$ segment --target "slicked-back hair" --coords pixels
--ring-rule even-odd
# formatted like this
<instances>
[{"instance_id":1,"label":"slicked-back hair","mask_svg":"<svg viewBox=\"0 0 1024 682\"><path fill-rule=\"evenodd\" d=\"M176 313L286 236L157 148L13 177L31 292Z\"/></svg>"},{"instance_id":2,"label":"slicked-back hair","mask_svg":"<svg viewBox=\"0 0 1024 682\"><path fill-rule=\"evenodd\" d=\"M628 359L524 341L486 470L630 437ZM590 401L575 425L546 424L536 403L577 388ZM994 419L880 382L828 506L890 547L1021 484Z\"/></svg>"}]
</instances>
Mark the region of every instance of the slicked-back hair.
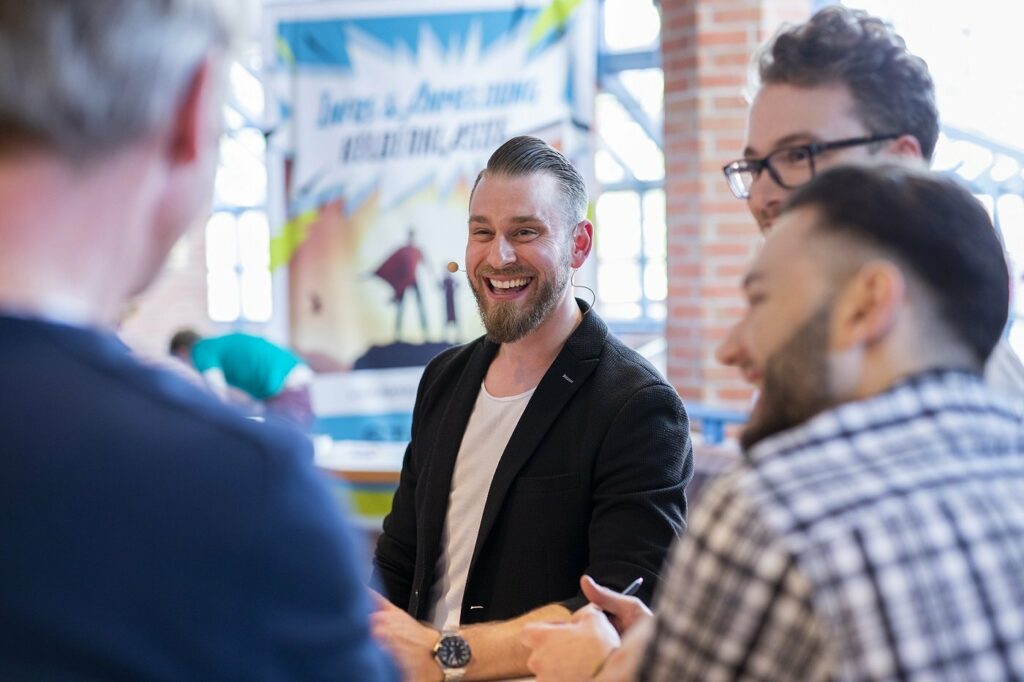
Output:
<instances>
[{"instance_id":1,"label":"slicked-back hair","mask_svg":"<svg viewBox=\"0 0 1024 682\"><path fill-rule=\"evenodd\" d=\"M783 212L811 206L819 217L813 229L817 233L848 238L892 259L908 276L924 286L937 323L943 325L952 340L960 340L982 367L998 341L1006 323L1009 303L1009 275L1002 247L990 219L980 202L953 177L893 164L840 166L825 172L797 190L788 200Z\"/></svg>"},{"instance_id":2,"label":"slicked-back hair","mask_svg":"<svg viewBox=\"0 0 1024 682\"><path fill-rule=\"evenodd\" d=\"M0 156L42 148L76 162L89 161L154 133L172 117L186 89L203 59L214 51L227 49L232 41L232 22L244 0L0 0Z\"/></svg>"},{"instance_id":3,"label":"slicked-back hair","mask_svg":"<svg viewBox=\"0 0 1024 682\"><path fill-rule=\"evenodd\" d=\"M821 10L803 24L785 27L759 51L756 60L760 84L787 84L799 87L816 87L841 83L848 87L856 104L858 116L872 134L912 134L918 141L925 159L931 159L939 133L939 118L935 100L934 85L926 63L909 52L904 41L889 24L861 10L853 10L840 5L832 5Z\"/></svg>"},{"instance_id":4,"label":"slicked-back hair","mask_svg":"<svg viewBox=\"0 0 1024 682\"><path fill-rule=\"evenodd\" d=\"M489 158L486 168L478 176L473 187L473 193L485 175L515 177L521 177L541 173L546 173L554 177L565 200L563 210L566 227L571 228L586 218L588 199L586 184L581 174L569 160L560 152L541 139L530 136L519 136L506 141Z\"/></svg>"}]
</instances>

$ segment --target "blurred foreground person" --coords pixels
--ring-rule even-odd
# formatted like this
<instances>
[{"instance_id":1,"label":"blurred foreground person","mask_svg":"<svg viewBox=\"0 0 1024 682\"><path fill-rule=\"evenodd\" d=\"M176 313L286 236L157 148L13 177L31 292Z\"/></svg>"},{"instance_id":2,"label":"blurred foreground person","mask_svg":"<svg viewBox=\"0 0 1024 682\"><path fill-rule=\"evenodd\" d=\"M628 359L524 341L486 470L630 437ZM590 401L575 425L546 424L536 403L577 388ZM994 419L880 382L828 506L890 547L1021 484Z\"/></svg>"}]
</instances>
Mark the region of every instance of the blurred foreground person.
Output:
<instances>
[{"instance_id":1,"label":"blurred foreground person","mask_svg":"<svg viewBox=\"0 0 1024 682\"><path fill-rule=\"evenodd\" d=\"M540 680L587 679L600 664L599 680L690 680L1020 680L1024 672L1024 437L1019 404L983 384L981 372L1005 325L1008 306L1008 273L999 241L983 206L953 180L893 166L831 169L795 192L778 216L762 250L743 281L749 309L722 346L741 346L760 395L742 439L746 457L740 467L713 483L673 556L653 619L637 601L585 584L592 605L576 613L573 624L536 626L523 635L534 651L530 664ZM626 640L619 650L617 632L597 607L610 612Z\"/></svg>"},{"instance_id":2,"label":"blurred foreground person","mask_svg":"<svg viewBox=\"0 0 1024 682\"><path fill-rule=\"evenodd\" d=\"M4 378L0 435L0 680L132 679L191 680L285 680L394 679L394 667L369 639L367 596L354 571L354 550L332 501L310 466L307 440L290 431L246 421L202 391L167 373L140 366L106 327L115 324L127 300L153 280L172 244L209 205L215 162L231 18L221 9L240 4L205 0L0 0L0 373Z\"/></svg>"}]
</instances>

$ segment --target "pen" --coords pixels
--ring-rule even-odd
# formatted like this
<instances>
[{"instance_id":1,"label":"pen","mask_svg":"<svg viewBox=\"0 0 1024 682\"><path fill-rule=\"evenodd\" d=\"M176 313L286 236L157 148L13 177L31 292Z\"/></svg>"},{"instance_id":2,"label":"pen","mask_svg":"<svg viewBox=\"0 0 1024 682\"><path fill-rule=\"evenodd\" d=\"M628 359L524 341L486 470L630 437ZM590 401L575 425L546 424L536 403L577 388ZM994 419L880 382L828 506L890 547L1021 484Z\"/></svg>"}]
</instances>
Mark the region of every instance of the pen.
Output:
<instances>
[{"instance_id":1,"label":"pen","mask_svg":"<svg viewBox=\"0 0 1024 682\"><path fill-rule=\"evenodd\" d=\"M642 576L637 578L621 592L621 596L631 596L635 594L640 588L644 581Z\"/></svg>"}]
</instances>

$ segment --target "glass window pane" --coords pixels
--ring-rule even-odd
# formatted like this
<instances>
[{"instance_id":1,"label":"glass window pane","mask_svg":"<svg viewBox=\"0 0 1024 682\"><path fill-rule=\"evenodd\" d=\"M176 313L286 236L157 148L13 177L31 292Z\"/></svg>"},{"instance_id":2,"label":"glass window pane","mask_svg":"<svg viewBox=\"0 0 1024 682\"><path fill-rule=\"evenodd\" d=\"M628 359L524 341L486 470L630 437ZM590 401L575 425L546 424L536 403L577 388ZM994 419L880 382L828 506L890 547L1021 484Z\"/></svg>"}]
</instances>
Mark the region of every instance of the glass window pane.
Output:
<instances>
[{"instance_id":1,"label":"glass window pane","mask_svg":"<svg viewBox=\"0 0 1024 682\"><path fill-rule=\"evenodd\" d=\"M641 247L640 220L640 205L639 196L634 192L605 192L598 198L596 206L597 232L595 236L599 259L614 258L635 258L639 256Z\"/></svg>"},{"instance_id":2,"label":"glass window pane","mask_svg":"<svg viewBox=\"0 0 1024 682\"><path fill-rule=\"evenodd\" d=\"M662 116L664 97L664 80L662 68L653 69L627 70L619 73L620 80L625 87L647 113L655 120L660 120Z\"/></svg>"},{"instance_id":3,"label":"glass window pane","mask_svg":"<svg viewBox=\"0 0 1024 682\"><path fill-rule=\"evenodd\" d=\"M666 299L667 295L667 287L666 266L665 261L653 261L648 263L644 275L644 283L646 297L651 300L662 301Z\"/></svg>"},{"instance_id":4,"label":"glass window pane","mask_svg":"<svg viewBox=\"0 0 1024 682\"><path fill-rule=\"evenodd\" d=\"M206 226L206 257L207 269L211 271L233 271L237 263L238 246L237 241L237 227L235 218L232 214L225 212L217 212L212 215Z\"/></svg>"},{"instance_id":5,"label":"glass window pane","mask_svg":"<svg viewBox=\"0 0 1024 682\"><path fill-rule=\"evenodd\" d=\"M258 78L236 61L230 67L230 90L232 97L246 114L252 118L260 118L263 113L265 100L263 87Z\"/></svg>"},{"instance_id":6,"label":"glass window pane","mask_svg":"<svg viewBox=\"0 0 1024 682\"><path fill-rule=\"evenodd\" d=\"M664 190L659 189L646 192L643 198L644 220L644 252L649 258L665 261L667 254L666 219L666 203Z\"/></svg>"},{"instance_id":7,"label":"glass window pane","mask_svg":"<svg viewBox=\"0 0 1024 682\"><path fill-rule=\"evenodd\" d=\"M635 302L641 299L641 282L639 265L634 261L606 261L599 264L597 276L598 292L601 301L610 303Z\"/></svg>"},{"instance_id":8,"label":"glass window pane","mask_svg":"<svg viewBox=\"0 0 1024 682\"><path fill-rule=\"evenodd\" d=\"M611 50L627 50L651 46L657 41L660 30L660 14L651 0L604 0L604 36L606 44Z\"/></svg>"},{"instance_id":9,"label":"glass window pane","mask_svg":"<svg viewBox=\"0 0 1024 682\"><path fill-rule=\"evenodd\" d=\"M660 148L644 131L613 95L604 92L596 97L596 124L602 138L605 142L623 162L627 164L635 177L641 180L661 180L664 176L664 157Z\"/></svg>"},{"instance_id":10,"label":"glass window pane","mask_svg":"<svg viewBox=\"0 0 1024 682\"><path fill-rule=\"evenodd\" d=\"M264 322L269 320L272 314L271 274L268 270L244 271L241 278L241 292L242 314L245 319L257 322Z\"/></svg>"},{"instance_id":11,"label":"glass window pane","mask_svg":"<svg viewBox=\"0 0 1024 682\"><path fill-rule=\"evenodd\" d=\"M226 136L221 142L221 157L215 185L215 195L218 203L222 205L245 206L256 206L264 204L266 200L266 168L253 154L237 140Z\"/></svg>"},{"instance_id":12,"label":"glass window pane","mask_svg":"<svg viewBox=\"0 0 1024 682\"><path fill-rule=\"evenodd\" d=\"M641 306L637 303L608 303L602 302L600 310L600 314L607 319L616 320L632 320L640 318L642 311Z\"/></svg>"},{"instance_id":13,"label":"glass window pane","mask_svg":"<svg viewBox=\"0 0 1024 682\"><path fill-rule=\"evenodd\" d=\"M240 216L238 221L239 247L239 259L243 269L269 269L269 246L270 240L268 220L266 214L261 211L247 211Z\"/></svg>"},{"instance_id":14,"label":"glass window pane","mask_svg":"<svg viewBox=\"0 0 1024 682\"><path fill-rule=\"evenodd\" d=\"M211 272L207 276L208 311L211 319L218 322L231 322L237 320L240 314L240 304L238 276L233 272Z\"/></svg>"},{"instance_id":15,"label":"glass window pane","mask_svg":"<svg viewBox=\"0 0 1024 682\"><path fill-rule=\"evenodd\" d=\"M624 179L625 174L620 164L618 164L607 150L599 149L595 154L595 170L596 176L599 182L605 184L609 184L618 182Z\"/></svg>"}]
</instances>

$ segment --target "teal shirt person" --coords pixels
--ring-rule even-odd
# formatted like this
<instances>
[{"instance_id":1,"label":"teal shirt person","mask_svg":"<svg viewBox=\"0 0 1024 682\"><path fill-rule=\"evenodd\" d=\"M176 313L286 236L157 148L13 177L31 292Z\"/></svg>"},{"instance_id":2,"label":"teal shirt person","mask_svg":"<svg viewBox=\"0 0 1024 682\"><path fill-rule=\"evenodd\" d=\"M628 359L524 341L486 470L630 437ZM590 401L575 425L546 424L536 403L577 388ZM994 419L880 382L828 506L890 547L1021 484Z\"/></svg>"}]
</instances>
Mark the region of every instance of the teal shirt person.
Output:
<instances>
[{"instance_id":1,"label":"teal shirt person","mask_svg":"<svg viewBox=\"0 0 1024 682\"><path fill-rule=\"evenodd\" d=\"M275 396L282 391L286 377L297 366L303 364L302 360L290 351L259 337L241 333L232 333L223 336L201 339L192 346L191 357L193 364L201 374L213 369L220 369L228 385L243 391L259 401Z\"/></svg>"}]
</instances>

